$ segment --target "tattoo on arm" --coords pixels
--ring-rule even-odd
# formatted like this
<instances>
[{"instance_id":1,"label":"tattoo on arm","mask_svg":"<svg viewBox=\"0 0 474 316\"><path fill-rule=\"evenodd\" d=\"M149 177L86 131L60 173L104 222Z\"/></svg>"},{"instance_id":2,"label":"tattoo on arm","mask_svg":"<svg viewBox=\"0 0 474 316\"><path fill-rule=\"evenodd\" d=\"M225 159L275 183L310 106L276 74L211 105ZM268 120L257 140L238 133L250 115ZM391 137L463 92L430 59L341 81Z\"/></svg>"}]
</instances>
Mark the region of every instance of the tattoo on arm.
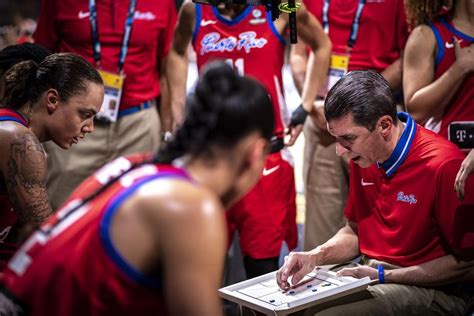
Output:
<instances>
[{"instance_id":1,"label":"tattoo on arm","mask_svg":"<svg viewBox=\"0 0 474 316\"><path fill-rule=\"evenodd\" d=\"M36 227L42 224L49 216L52 212L47 195L46 186L47 163L43 149L38 140L32 133L19 136L10 143L10 155L5 176L5 180L9 195L18 218L19 224L31 224Z\"/></svg>"}]
</instances>

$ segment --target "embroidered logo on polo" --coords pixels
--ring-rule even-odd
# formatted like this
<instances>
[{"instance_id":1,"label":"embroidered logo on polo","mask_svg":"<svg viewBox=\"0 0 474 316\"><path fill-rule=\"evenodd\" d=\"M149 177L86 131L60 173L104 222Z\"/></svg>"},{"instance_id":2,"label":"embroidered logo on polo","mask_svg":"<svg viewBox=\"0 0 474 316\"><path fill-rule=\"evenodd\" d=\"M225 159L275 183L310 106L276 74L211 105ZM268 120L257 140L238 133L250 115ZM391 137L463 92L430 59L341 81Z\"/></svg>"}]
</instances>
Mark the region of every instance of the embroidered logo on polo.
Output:
<instances>
[{"instance_id":1,"label":"embroidered logo on polo","mask_svg":"<svg viewBox=\"0 0 474 316\"><path fill-rule=\"evenodd\" d=\"M414 194L404 194L404 192L400 191L397 195L397 201L405 202L411 204L409 205L416 204L417 202L417 200Z\"/></svg>"},{"instance_id":2,"label":"embroidered logo on polo","mask_svg":"<svg viewBox=\"0 0 474 316\"><path fill-rule=\"evenodd\" d=\"M202 47L199 54L203 55L209 52L230 52L243 50L247 53L250 53L251 49L255 49L262 48L266 45L268 41L264 38L257 38L256 32L248 31L239 34L239 38L232 36L227 37L221 39L221 35L216 32L209 33L204 36L201 42Z\"/></svg>"},{"instance_id":3,"label":"embroidered logo on polo","mask_svg":"<svg viewBox=\"0 0 474 316\"><path fill-rule=\"evenodd\" d=\"M154 13L149 11L145 12L136 11L134 15L134 19L137 20L141 20L152 21L156 19L156 15Z\"/></svg>"},{"instance_id":4,"label":"embroidered logo on polo","mask_svg":"<svg viewBox=\"0 0 474 316\"><path fill-rule=\"evenodd\" d=\"M79 11L78 16L79 20L80 19L88 18L90 16L90 12L88 11L81 11L83 10Z\"/></svg>"},{"instance_id":5,"label":"embroidered logo on polo","mask_svg":"<svg viewBox=\"0 0 474 316\"><path fill-rule=\"evenodd\" d=\"M151 21L156 19L156 15L149 11L145 12L136 11L134 15L134 19L139 20L144 20ZM83 10L79 11L78 16L79 19L84 19L89 17L90 16L90 12L88 11L81 11Z\"/></svg>"}]
</instances>

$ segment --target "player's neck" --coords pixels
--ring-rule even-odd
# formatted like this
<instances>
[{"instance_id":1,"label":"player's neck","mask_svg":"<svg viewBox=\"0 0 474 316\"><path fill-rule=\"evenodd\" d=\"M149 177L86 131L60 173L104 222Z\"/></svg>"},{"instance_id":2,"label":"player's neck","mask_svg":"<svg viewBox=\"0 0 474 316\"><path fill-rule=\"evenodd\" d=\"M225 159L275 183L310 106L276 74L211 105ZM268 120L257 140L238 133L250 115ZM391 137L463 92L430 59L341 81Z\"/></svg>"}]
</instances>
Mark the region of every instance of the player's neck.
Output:
<instances>
[{"instance_id":1,"label":"player's neck","mask_svg":"<svg viewBox=\"0 0 474 316\"><path fill-rule=\"evenodd\" d=\"M217 8L220 14L224 17L230 20L234 19L244 11L246 7L246 5L234 4L224 3L220 3Z\"/></svg>"},{"instance_id":2,"label":"player's neck","mask_svg":"<svg viewBox=\"0 0 474 316\"><path fill-rule=\"evenodd\" d=\"M233 176L231 166L223 159L206 159L198 158L191 160L187 160L185 157L185 168L192 178L198 183L206 187L217 194L220 197L226 193L233 184L234 174Z\"/></svg>"},{"instance_id":3,"label":"player's neck","mask_svg":"<svg viewBox=\"0 0 474 316\"><path fill-rule=\"evenodd\" d=\"M474 24L474 1L470 0L459 0L457 1L455 10L454 17L456 24L460 24L460 26L464 26L465 25L471 29Z\"/></svg>"}]
</instances>

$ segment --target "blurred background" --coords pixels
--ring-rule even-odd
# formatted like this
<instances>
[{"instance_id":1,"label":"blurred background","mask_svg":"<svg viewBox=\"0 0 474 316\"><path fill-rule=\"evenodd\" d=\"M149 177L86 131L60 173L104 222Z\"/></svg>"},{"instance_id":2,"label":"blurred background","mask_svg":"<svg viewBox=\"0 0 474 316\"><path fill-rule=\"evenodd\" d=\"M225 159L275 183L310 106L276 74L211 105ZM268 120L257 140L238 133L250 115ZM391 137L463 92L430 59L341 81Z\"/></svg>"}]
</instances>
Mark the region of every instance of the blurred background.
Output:
<instances>
[{"instance_id":1,"label":"blurred background","mask_svg":"<svg viewBox=\"0 0 474 316\"><path fill-rule=\"evenodd\" d=\"M36 19L39 13L40 4L40 0L0 0L0 49L11 44L20 43L32 40L32 34L36 27Z\"/></svg>"}]
</instances>

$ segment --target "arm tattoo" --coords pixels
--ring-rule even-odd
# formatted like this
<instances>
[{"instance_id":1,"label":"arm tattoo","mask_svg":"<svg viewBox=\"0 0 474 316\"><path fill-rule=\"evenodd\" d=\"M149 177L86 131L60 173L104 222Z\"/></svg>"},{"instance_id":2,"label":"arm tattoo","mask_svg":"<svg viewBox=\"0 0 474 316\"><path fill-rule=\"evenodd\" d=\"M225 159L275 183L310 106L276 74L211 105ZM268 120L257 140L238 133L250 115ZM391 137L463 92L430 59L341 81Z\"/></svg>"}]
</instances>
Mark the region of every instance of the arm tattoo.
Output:
<instances>
[{"instance_id":1,"label":"arm tattoo","mask_svg":"<svg viewBox=\"0 0 474 316\"><path fill-rule=\"evenodd\" d=\"M46 189L46 180L47 166L45 154L37 138L32 133L28 133L15 138L10 144L10 155L5 176L5 181L9 195L18 218L19 224L24 224L29 223L36 227L43 223L49 216L52 212L49 202Z\"/></svg>"}]
</instances>

